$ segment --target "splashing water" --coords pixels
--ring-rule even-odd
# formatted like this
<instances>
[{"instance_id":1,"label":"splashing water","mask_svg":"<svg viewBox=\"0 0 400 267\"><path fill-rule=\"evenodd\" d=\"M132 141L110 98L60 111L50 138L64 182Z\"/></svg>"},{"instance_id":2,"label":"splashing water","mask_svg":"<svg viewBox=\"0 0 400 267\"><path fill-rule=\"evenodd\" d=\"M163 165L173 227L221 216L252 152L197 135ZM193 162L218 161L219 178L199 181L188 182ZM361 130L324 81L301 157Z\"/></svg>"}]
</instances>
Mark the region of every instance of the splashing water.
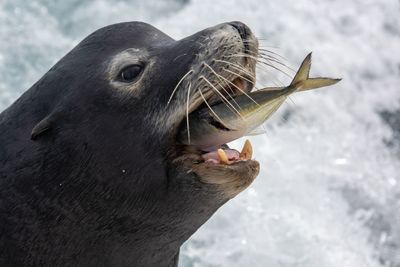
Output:
<instances>
[{"instance_id":1,"label":"splashing water","mask_svg":"<svg viewBox=\"0 0 400 267\"><path fill-rule=\"evenodd\" d=\"M261 164L261 173L251 187L223 207L184 245L179 266L293 266L321 267L400 266L400 177L399 173L400 123L398 119L400 107L400 57L396 56L400 45L399 2L394 0L383 1L361 0L310 1L310 0L267 2L253 0L241 1L119 1L104 0L94 1L65 1L47 0L39 1L3 0L0 4L0 111L5 108L36 81L60 58L90 32L105 25L121 21L142 20L150 23L176 38L181 38L203 28L226 21L239 20L249 25L261 40L261 45L286 57L296 67L307 52L313 51L314 59L312 70L314 75L325 74L331 77L342 77L343 81L334 87L296 95L266 124L267 135L252 138L256 158ZM285 84L290 81L281 74L260 69L257 77L262 86L269 84L272 75ZM243 139L233 143L239 147Z\"/></svg>"}]
</instances>

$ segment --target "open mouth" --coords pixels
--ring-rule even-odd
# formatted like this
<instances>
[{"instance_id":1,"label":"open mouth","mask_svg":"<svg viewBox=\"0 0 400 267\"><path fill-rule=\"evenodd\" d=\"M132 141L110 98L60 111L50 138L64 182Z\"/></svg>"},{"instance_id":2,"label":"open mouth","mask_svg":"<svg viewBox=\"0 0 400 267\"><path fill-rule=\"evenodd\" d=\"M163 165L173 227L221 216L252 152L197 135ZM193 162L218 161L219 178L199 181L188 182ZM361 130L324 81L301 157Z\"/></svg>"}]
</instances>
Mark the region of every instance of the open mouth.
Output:
<instances>
[{"instance_id":1,"label":"open mouth","mask_svg":"<svg viewBox=\"0 0 400 267\"><path fill-rule=\"evenodd\" d=\"M252 158L253 151L252 146L249 140L246 140L240 153L239 151L229 148L229 146L225 144L221 146L221 147L214 151L208 152L206 152L201 155L203 159L207 162L218 164L222 164L229 165L239 161L244 161L251 160Z\"/></svg>"},{"instance_id":2,"label":"open mouth","mask_svg":"<svg viewBox=\"0 0 400 267\"><path fill-rule=\"evenodd\" d=\"M249 186L255 178L259 172L259 163L252 159L253 149L250 141L246 140L243 147L240 151L231 148L225 143L230 141L220 140L222 144L214 146L210 149L199 149L196 145L190 144L183 145L183 150L180 155L175 161L189 167L188 173L192 172L196 174L202 184L212 185L225 197L232 198ZM253 83L248 83L245 81L236 78L232 80L232 88L220 88L219 92L226 97L226 91L232 90L229 94L238 95L250 92L253 87ZM202 131L201 135L209 139L214 137L219 138L218 134L222 133L226 131L230 133L230 129L224 129L221 123L220 128L216 127L210 127L216 130L217 135L212 133L208 134ZM220 93L206 95L206 100L215 102L218 106L219 97L214 97ZM204 108L204 103L200 102L191 112L197 112Z\"/></svg>"},{"instance_id":3,"label":"open mouth","mask_svg":"<svg viewBox=\"0 0 400 267\"><path fill-rule=\"evenodd\" d=\"M252 146L249 140L246 140L241 150L240 151L231 148L226 144L204 150L195 148L188 145L188 150L201 156L202 161L198 163L226 165L231 165L239 162L243 162L252 160L253 150ZM238 95L250 93L254 86L255 81L250 77L245 77L245 74L241 74L240 77L235 78L228 83L224 87L220 86L218 92L212 92L208 94L205 94L205 101L190 109L190 113L194 112L205 107L220 103ZM211 124L221 131L230 131L230 129L226 128L223 124L217 121L212 121Z\"/></svg>"}]
</instances>

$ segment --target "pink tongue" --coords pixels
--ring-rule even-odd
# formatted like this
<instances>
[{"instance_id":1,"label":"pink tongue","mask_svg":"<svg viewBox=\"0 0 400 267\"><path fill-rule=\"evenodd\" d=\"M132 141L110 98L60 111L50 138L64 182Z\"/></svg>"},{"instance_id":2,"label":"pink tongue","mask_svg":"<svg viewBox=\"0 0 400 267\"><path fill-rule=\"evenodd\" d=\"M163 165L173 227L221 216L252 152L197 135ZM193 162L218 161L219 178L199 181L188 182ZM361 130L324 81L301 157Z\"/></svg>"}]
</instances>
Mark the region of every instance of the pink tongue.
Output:
<instances>
[{"instance_id":1,"label":"pink tongue","mask_svg":"<svg viewBox=\"0 0 400 267\"><path fill-rule=\"evenodd\" d=\"M213 152L209 152L202 155L203 159L206 161L217 163L221 162L220 161L218 156L217 151L211 151ZM237 151L233 149L224 149L229 161L235 161L240 159L240 153Z\"/></svg>"}]
</instances>

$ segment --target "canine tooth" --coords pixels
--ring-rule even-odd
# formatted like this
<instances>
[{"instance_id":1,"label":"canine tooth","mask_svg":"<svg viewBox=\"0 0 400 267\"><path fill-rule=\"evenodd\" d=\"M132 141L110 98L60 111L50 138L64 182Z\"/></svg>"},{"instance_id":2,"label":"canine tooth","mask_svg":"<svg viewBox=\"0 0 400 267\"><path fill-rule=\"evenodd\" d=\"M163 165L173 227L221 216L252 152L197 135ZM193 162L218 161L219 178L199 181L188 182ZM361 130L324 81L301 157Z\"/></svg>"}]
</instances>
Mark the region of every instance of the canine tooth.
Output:
<instances>
[{"instance_id":1,"label":"canine tooth","mask_svg":"<svg viewBox=\"0 0 400 267\"><path fill-rule=\"evenodd\" d=\"M252 158L253 151L252 146L249 140L246 140L243 147L241 152L240 154L240 158L242 158L248 160Z\"/></svg>"},{"instance_id":2,"label":"canine tooth","mask_svg":"<svg viewBox=\"0 0 400 267\"><path fill-rule=\"evenodd\" d=\"M218 157L221 163L226 164L228 164L228 158L224 150L222 149L218 149L217 151Z\"/></svg>"}]
</instances>

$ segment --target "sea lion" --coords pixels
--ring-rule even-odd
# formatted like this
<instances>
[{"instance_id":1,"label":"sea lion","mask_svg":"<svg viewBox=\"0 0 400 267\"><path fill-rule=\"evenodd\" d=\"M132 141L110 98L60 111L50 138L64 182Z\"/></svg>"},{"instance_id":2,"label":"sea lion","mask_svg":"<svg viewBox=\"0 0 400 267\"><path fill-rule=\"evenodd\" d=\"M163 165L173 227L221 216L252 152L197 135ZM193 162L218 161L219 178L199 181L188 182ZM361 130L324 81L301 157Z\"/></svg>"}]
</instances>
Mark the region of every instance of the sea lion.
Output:
<instances>
[{"instance_id":1,"label":"sea lion","mask_svg":"<svg viewBox=\"0 0 400 267\"><path fill-rule=\"evenodd\" d=\"M259 164L253 160L239 161L229 165L206 162L201 158L201 152L176 143L177 132L186 115L217 95L217 84L221 78L239 85L242 90L250 91L254 82L255 61L251 55L257 54L258 45L256 39L247 26L239 22L223 23L177 41L150 25L140 22L127 22L104 27L89 35L58 62L37 82L7 109L0 114L0 266L177 266L180 247L217 209L248 186L258 174Z\"/></svg>"}]
</instances>

